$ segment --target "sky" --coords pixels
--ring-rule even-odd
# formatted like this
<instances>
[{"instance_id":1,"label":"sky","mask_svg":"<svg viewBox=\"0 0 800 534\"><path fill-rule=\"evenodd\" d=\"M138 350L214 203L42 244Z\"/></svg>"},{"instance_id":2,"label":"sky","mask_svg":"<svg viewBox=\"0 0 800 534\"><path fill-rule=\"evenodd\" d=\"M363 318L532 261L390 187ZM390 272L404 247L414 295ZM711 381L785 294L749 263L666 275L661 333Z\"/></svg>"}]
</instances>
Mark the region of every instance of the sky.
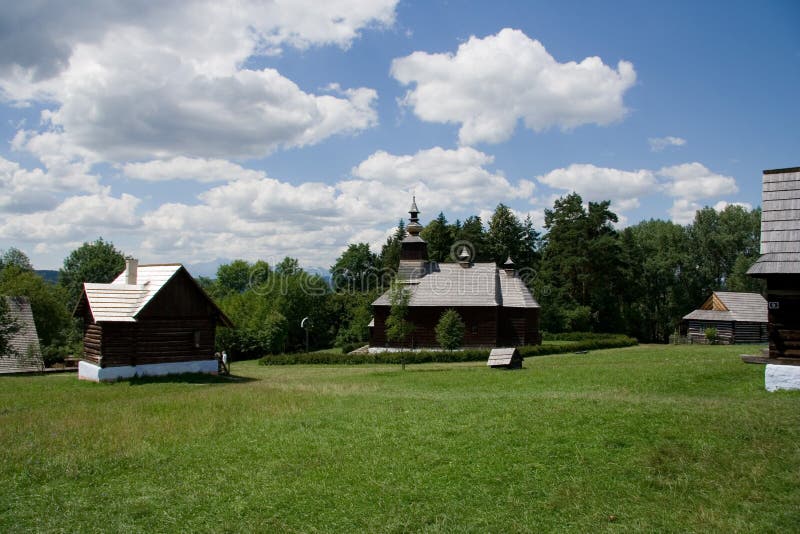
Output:
<instances>
[{"instance_id":1,"label":"sky","mask_svg":"<svg viewBox=\"0 0 800 534\"><path fill-rule=\"evenodd\" d=\"M541 227L554 200L575 190L587 201L611 200L621 228L652 217L687 224L702 206L761 205L761 170L800 166L800 1L645 2L429 1L367 0L181 1L91 0L26 2L0 1L0 250L15 246L28 254L37 269L57 269L70 251L101 236L143 263L183 262L197 275L212 273L217 264L237 258L275 262L289 255L308 268L328 268L349 243L367 242L376 253L416 196L423 225L442 211L451 222L477 213L486 219L500 202Z\"/></svg>"}]
</instances>

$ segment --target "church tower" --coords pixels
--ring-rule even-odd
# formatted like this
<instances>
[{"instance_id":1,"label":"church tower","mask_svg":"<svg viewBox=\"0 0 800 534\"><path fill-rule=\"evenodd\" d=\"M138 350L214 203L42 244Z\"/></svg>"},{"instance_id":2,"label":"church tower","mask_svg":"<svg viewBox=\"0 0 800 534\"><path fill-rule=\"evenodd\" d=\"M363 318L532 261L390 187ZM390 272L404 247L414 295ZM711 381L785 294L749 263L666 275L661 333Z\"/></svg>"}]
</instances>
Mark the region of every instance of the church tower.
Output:
<instances>
[{"instance_id":1,"label":"church tower","mask_svg":"<svg viewBox=\"0 0 800 534\"><path fill-rule=\"evenodd\" d=\"M420 211L417 207L415 197L412 197L412 204L409 210L409 222L406 228L408 235L401 241L400 261L400 265L398 274L401 279L408 279L419 278L425 275L427 271L428 258L427 247L427 242L419 236L423 228L419 221L419 215Z\"/></svg>"}]
</instances>

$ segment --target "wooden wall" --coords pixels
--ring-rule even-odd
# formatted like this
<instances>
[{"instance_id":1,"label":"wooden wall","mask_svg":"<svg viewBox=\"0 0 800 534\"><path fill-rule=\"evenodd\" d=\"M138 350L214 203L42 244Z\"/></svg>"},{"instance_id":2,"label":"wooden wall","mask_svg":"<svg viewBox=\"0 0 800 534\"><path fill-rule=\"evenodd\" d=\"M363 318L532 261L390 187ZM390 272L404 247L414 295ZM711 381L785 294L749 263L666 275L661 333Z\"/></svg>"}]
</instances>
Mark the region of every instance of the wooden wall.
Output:
<instances>
[{"instance_id":1,"label":"wooden wall","mask_svg":"<svg viewBox=\"0 0 800 534\"><path fill-rule=\"evenodd\" d=\"M712 321L690 320L688 322L689 326L687 335L693 343L707 343L705 330L709 328L716 328L718 339L723 342L732 342L734 337L734 323L731 321Z\"/></svg>"},{"instance_id":2,"label":"wooden wall","mask_svg":"<svg viewBox=\"0 0 800 534\"><path fill-rule=\"evenodd\" d=\"M525 345L533 345L541 343L541 335L539 331L539 323L540 309L536 308L502 308L500 322L500 335L498 341L498 346L506 346L513 347Z\"/></svg>"},{"instance_id":3,"label":"wooden wall","mask_svg":"<svg viewBox=\"0 0 800 534\"><path fill-rule=\"evenodd\" d=\"M515 346L540 343L540 335L538 330L539 318L539 309L508 308L502 310L498 307L456 307L456 311L460 314L465 325L464 347L475 347ZM388 344L385 333L385 322L389 312L389 306L374 306L374 326L371 330L370 345L376 347L394 346L437 347L435 328L447 307L420 307L410 308L407 319L415 325L414 333L402 344Z\"/></svg>"},{"instance_id":4,"label":"wooden wall","mask_svg":"<svg viewBox=\"0 0 800 534\"><path fill-rule=\"evenodd\" d=\"M769 357L774 358L800 358L800 275L768 275L767 280L767 294L766 298L769 303L777 303L778 309L773 308L768 310L769 330Z\"/></svg>"}]
</instances>

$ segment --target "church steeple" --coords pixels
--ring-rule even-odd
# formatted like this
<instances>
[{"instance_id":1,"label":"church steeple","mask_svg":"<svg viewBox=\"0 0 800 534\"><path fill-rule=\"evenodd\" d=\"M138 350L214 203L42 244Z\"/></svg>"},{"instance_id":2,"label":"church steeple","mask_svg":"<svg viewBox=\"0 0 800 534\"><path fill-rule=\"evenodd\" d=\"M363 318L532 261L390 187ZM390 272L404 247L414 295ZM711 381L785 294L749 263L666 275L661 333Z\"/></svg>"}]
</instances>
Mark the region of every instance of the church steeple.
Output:
<instances>
[{"instance_id":1,"label":"church steeple","mask_svg":"<svg viewBox=\"0 0 800 534\"><path fill-rule=\"evenodd\" d=\"M421 269L427 261L427 243L419 235L423 228L419 221L419 215L420 211L416 204L416 199L413 195L411 206L409 210L409 222L406 227L407 235L402 241L400 256L401 261L411 261L419 263Z\"/></svg>"},{"instance_id":2,"label":"church steeple","mask_svg":"<svg viewBox=\"0 0 800 534\"><path fill-rule=\"evenodd\" d=\"M418 216L420 212L416 205L415 196L412 196L412 204L409 210L410 217L409 222L406 229L408 233L412 236L416 236L422 231L423 227L419 222Z\"/></svg>"}]
</instances>

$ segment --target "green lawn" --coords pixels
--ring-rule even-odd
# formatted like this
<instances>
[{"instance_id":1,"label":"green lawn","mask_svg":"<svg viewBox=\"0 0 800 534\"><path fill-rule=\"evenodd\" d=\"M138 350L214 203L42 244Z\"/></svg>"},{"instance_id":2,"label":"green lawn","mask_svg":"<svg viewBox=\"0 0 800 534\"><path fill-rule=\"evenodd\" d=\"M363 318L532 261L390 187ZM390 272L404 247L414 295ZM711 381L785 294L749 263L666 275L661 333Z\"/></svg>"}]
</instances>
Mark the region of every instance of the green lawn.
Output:
<instances>
[{"instance_id":1,"label":"green lawn","mask_svg":"<svg viewBox=\"0 0 800 534\"><path fill-rule=\"evenodd\" d=\"M522 372L492 371L481 363L398 366L259 366L252 362L232 363L239 380L194 378L98 384L79 382L74 375L0 378L0 532L77 531L349 531L548 532L552 531L743 532L791 532L800 527L800 394L764 392L763 366L742 364L738 355L755 347L644 346L528 359Z\"/></svg>"}]
</instances>

